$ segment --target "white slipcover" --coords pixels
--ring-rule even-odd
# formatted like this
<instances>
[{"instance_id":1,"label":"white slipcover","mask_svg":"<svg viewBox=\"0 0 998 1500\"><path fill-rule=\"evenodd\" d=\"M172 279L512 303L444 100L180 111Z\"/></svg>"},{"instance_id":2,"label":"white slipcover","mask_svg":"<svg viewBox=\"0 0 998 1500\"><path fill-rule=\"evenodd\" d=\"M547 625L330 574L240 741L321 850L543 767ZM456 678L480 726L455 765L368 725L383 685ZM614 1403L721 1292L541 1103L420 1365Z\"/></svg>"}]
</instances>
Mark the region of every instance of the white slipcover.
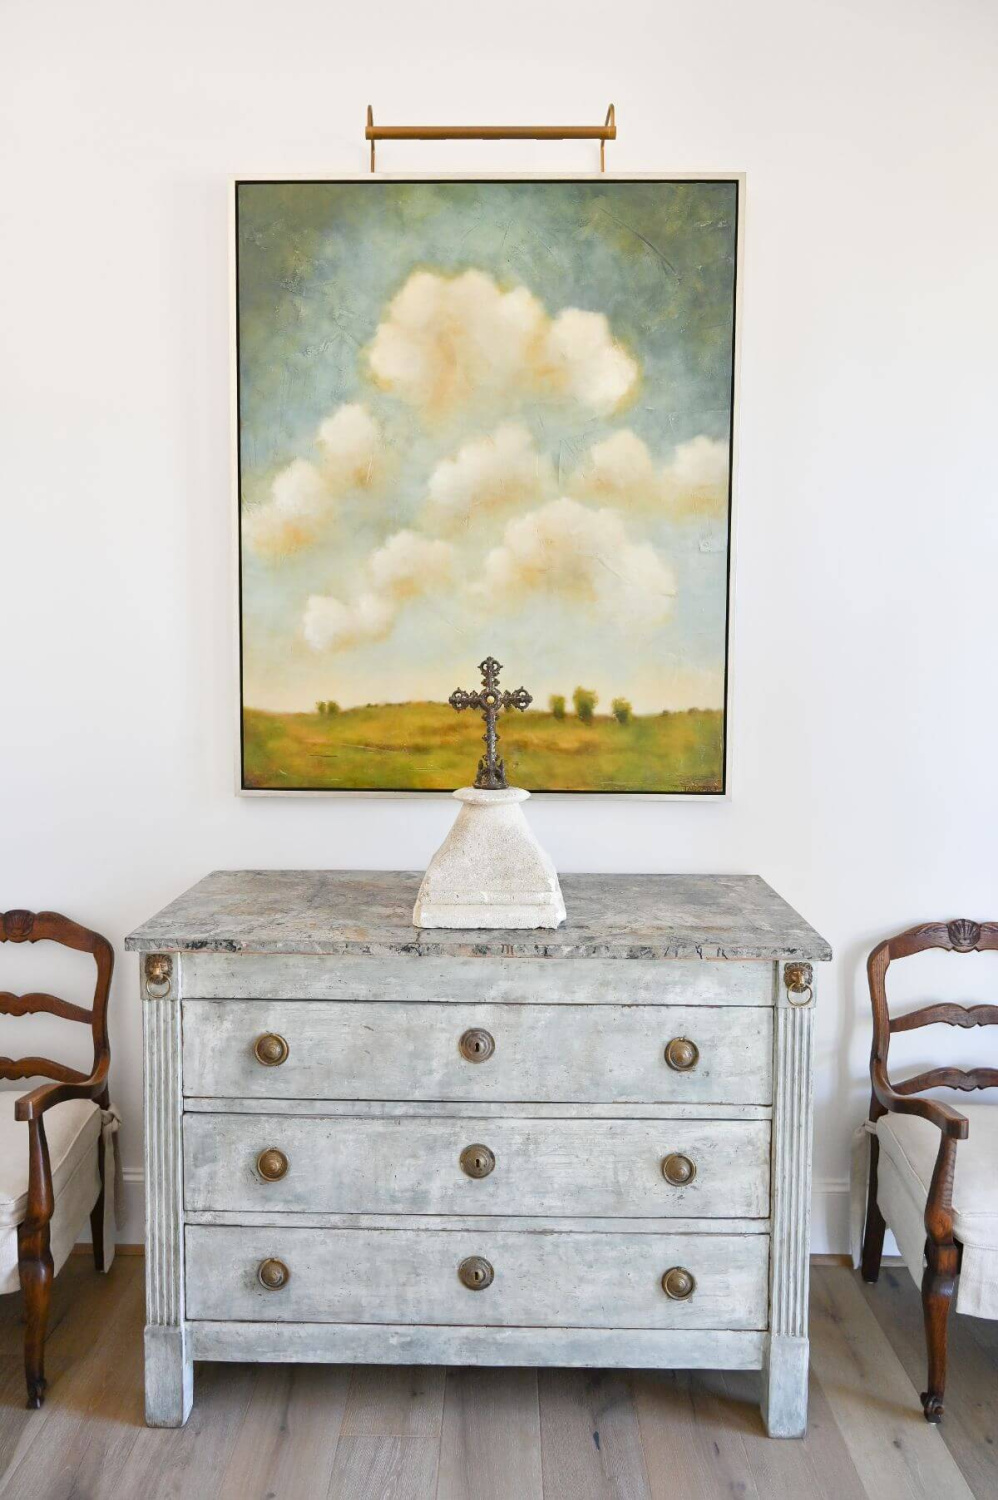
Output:
<instances>
[{"instance_id":1,"label":"white slipcover","mask_svg":"<svg viewBox=\"0 0 998 1500\"><path fill-rule=\"evenodd\" d=\"M924 1212L940 1141L940 1130L930 1122L913 1115L888 1114L872 1126L868 1121L854 1136L852 1187L852 1245L854 1266L860 1261L869 1167L869 1133L875 1129L880 1144L877 1202L914 1280L921 1285L925 1243ZM975 1316L998 1320L998 1105L965 1103L961 1100L957 1108L968 1119L969 1137L957 1143L953 1193L954 1237L964 1246L956 1297L956 1310Z\"/></svg>"},{"instance_id":2,"label":"white slipcover","mask_svg":"<svg viewBox=\"0 0 998 1500\"><path fill-rule=\"evenodd\" d=\"M88 1226L88 1218L100 1191L97 1143L102 1134L105 1142L105 1194L104 1239L107 1270L113 1260L115 1245L115 1189L118 1172L115 1138L120 1117L114 1107L105 1111L89 1100L68 1100L46 1111L44 1117L52 1174L55 1204L50 1226L50 1246L56 1274ZM5 1091L0 1096L0 1295L19 1289L17 1228L26 1215L28 1190L28 1125L14 1119L15 1092Z\"/></svg>"}]
</instances>

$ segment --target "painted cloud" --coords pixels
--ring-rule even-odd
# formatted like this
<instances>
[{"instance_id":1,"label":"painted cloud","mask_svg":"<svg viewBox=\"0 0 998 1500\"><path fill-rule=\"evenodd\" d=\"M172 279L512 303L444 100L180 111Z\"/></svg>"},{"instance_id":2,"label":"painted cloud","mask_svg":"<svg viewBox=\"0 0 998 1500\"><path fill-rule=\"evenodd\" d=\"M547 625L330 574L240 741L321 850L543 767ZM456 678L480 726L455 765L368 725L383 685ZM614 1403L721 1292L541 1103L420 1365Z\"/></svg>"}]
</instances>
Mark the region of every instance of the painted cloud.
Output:
<instances>
[{"instance_id":1,"label":"painted cloud","mask_svg":"<svg viewBox=\"0 0 998 1500\"><path fill-rule=\"evenodd\" d=\"M636 362L613 337L605 315L568 307L552 319L538 299L522 284L506 291L488 274L474 269L450 278L423 269L412 274L390 304L369 348L368 361L373 378L382 388L436 418L473 405L517 405L526 397L545 396L577 403L590 413L604 415L613 412L635 388L639 372Z\"/></svg>"},{"instance_id":2,"label":"painted cloud","mask_svg":"<svg viewBox=\"0 0 998 1500\"><path fill-rule=\"evenodd\" d=\"M370 489L379 475L383 453L381 429L362 404L345 404L320 423L315 440L319 455L318 465L299 457L278 473L271 485L270 500L245 512L242 532L251 549L263 558L282 558L312 545L335 512L338 503L349 491Z\"/></svg>"},{"instance_id":3,"label":"painted cloud","mask_svg":"<svg viewBox=\"0 0 998 1500\"><path fill-rule=\"evenodd\" d=\"M554 491L555 477L551 459L537 451L530 431L522 423L504 423L488 436L468 441L454 456L443 459L431 473L428 488L431 520L446 525L463 521L474 515L536 502Z\"/></svg>"},{"instance_id":4,"label":"painted cloud","mask_svg":"<svg viewBox=\"0 0 998 1500\"><path fill-rule=\"evenodd\" d=\"M507 524L501 545L487 555L483 585L489 591L509 598L539 591L598 608L604 619L623 627L655 628L669 618L677 591L673 569L650 542L632 542L618 513L609 509L593 510L565 496Z\"/></svg>"},{"instance_id":5,"label":"painted cloud","mask_svg":"<svg viewBox=\"0 0 998 1500\"><path fill-rule=\"evenodd\" d=\"M624 428L591 448L570 482L573 493L585 497L606 500L628 509L659 511L663 508L676 517L726 516L728 496L728 444L701 435L678 445L669 464L657 468L646 444L632 431Z\"/></svg>"},{"instance_id":6,"label":"painted cloud","mask_svg":"<svg viewBox=\"0 0 998 1500\"><path fill-rule=\"evenodd\" d=\"M445 541L428 539L410 530L403 530L394 534L367 559L365 574L370 587L347 604L332 596L312 595L307 599L302 628L305 641L314 651L341 651L368 642L383 640L392 632L401 607L407 602L432 593L450 583L453 569L453 548Z\"/></svg>"}]
</instances>

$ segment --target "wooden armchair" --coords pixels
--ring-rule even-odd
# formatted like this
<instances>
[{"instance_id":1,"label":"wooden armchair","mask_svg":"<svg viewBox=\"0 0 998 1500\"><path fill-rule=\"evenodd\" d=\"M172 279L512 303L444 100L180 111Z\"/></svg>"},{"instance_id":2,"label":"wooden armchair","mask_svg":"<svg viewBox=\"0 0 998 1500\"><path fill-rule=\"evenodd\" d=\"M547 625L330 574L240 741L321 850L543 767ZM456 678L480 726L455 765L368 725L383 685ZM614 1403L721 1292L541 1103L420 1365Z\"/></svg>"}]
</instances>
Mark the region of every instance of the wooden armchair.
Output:
<instances>
[{"instance_id":1,"label":"wooden armchair","mask_svg":"<svg viewBox=\"0 0 998 1500\"><path fill-rule=\"evenodd\" d=\"M29 1409L41 1407L45 1396L44 1346L52 1279L69 1252L89 1210L96 1268L107 1269L104 1229L105 1181L105 1136L102 1113L110 1108L107 1082L110 1058L107 1024L107 1003L114 956L108 940L56 913L15 910L0 914L0 942L51 941L94 956L98 975L91 1010L39 991L20 996L0 991L0 1014L18 1017L41 1012L92 1026L94 1057L90 1075L43 1057L0 1058L0 1079L12 1080L42 1076L55 1080L17 1098L12 1111L8 1103L0 1112L0 1293L23 1288L26 1312L25 1369ZM16 1268L4 1247L16 1228ZM56 1156L55 1182L51 1156Z\"/></svg>"},{"instance_id":2,"label":"wooden armchair","mask_svg":"<svg viewBox=\"0 0 998 1500\"><path fill-rule=\"evenodd\" d=\"M934 947L960 953L998 948L998 924L959 920L914 927L878 945L869 956L868 973L873 1013L873 1039L871 1055L870 1162L866 1220L862 1252L862 1274L869 1283L878 1280L885 1229L888 1222L912 1273L921 1270L921 1289L928 1358L927 1390L921 1396L926 1421L940 1422L944 1408L947 1321L957 1276L962 1272L958 1307L963 1311L993 1318L998 1315L998 1107L982 1104L964 1106L965 1114L938 1100L914 1097L931 1088L947 1087L968 1091L998 1086L998 1068L981 1067L970 1070L939 1066L892 1085L887 1070L890 1035L937 1023L970 1028L998 1023L998 1006L934 1003L892 1020L886 1000L886 973L891 962ZM960 1171L956 1181L958 1142Z\"/></svg>"}]
</instances>

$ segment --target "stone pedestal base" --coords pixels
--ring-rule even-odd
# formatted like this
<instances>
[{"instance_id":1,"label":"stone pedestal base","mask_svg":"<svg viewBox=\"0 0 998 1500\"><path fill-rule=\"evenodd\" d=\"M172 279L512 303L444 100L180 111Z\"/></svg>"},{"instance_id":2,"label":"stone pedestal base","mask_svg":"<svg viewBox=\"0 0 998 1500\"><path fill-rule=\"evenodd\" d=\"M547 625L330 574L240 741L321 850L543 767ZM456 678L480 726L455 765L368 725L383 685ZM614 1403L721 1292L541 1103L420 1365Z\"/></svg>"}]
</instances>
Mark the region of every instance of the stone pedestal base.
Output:
<instances>
[{"instance_id":1,"label":"stone pedestal base","mask_svg":"<svg viewBox=\"0 0 998 1500\"><path fill-rule=\"evenodd\" d=\"M493 791L464 787L452 794L463 804L451 831L432 859L421 884L413 915L414 926L426 928L553 928L565 920L565 908L556 871L528 824L521 806L530 793L517 787Z\"/></svg>"}]
</instances>

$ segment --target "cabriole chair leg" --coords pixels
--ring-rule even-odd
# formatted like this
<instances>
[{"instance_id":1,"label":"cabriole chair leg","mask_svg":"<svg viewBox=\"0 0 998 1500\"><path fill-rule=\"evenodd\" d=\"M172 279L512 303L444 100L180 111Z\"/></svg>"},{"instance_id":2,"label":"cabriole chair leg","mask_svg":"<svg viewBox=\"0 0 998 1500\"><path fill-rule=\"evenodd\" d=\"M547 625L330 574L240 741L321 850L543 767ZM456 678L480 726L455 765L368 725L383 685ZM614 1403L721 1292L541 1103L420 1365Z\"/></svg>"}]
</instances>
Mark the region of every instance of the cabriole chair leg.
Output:
<instances>
[{"instance_id":1,"label":"cabriole chair leg","mask_svg":"<svg viewBox=\"0 0 998 1500\"><path fill-rule=\"evenodd\" d=\"M105 1173L105 1145L102 1137L98 1142L98 1163L100 1183L100 1191L90 1215L91 1233L95 1267L98 1272L104 1272L106 1268L104 1234L105 1195L106 1188Z\"/></svg>"},{"instance_id":2,"label":"cabriole chair leg","mask_svg":"<svg viewBox=\"0 0 998 1500\"><path fill-rule=\"evenodd\" d=\"M28 1409L38 1409L43 1405L47 1384L44 1373L44 1349L54 1268L49 1243L48 1222L39 1229L25 1232L25 1225L19 1226L19 1275L24 1296L26 1317L24 1359Z\"/></svg>"},{"instance_id":3,"label":"cabriole chair leg","mask_svg":"<svg viewBox=\"0 0 998 1500\"><path fill-rule=\"evenodd\" d=\"M931 1423L939 1423L943 1417L947 1354L947 1326L956 1276L958 1251L955 1244L937 1246L930 1239L926 1246L927 1262L922 1281L922 1299L928 1361L928 1389L920 1395L925 1419Z\"/></svg>"},{"instance_id":4,"label":"cabriole chair leg","mask_svg":"<svg viewBox=\"0 0 998 1500\"><path fill-rule=\"evenodd\" d=\"M874 1135L870 1137L870 1165L867 1210L861 1262L862 1278L869 1283L876 1283L879 1277L886 1224L877 1202L878 1166L879 1143Z\"/></svg>"}]
</instances>

